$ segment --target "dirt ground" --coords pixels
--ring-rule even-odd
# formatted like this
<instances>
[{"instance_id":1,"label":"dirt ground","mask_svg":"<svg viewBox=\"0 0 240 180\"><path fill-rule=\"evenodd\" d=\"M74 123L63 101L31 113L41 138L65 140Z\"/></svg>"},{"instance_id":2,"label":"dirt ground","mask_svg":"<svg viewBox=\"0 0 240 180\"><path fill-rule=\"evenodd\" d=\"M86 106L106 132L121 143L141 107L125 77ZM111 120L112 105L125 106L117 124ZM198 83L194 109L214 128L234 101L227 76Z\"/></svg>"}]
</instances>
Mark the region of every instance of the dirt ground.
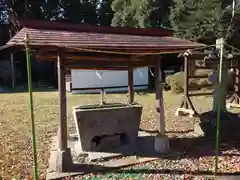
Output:
<instances>
[{"instance_id":1,"label":"dirt ground","mask_svg":"<svg viewBox=\"0 0 240 180\"><path fill-rule=\"evenodd\" d=\"M28 93L6 93L0 95L0 175L4 179L24 179L32 176L32 160L31 137L31 127L28 110ZM36 126L38 161L39 174L43 177L48 166L49 150L52 136L56 135L58 123L59 109L58 92L36 92L34 95L34 105ZM206 142L199 147L194 143L191 151L187 152L180 157L168 160L164 159L142 165L135 166L134 168L145 167L151 172L151 169L166 170L165 175L167 179L171 179L174 175L171 176L167 171L174 170L175 172L180 171L185 174L189 174L190 180L193 176L194 172L203 171L212 171L214 167L214 155L211 143ZM193 119L186 117L175 117L175 109L179 107L182 95L176 95L169 92L164 92L166 125L167 135L171 138L182 138L191 137L192 123ZM138 93L135 97L136 101L144 106L141 124L141 128L145 130L155 130L155 94L151 93ZM220 163L219 167L221 172L240 172L240 151L229 147L225 147L220 158ZM74 105L98 103L101 100L99 95L75 95L67 94L68 108L68 116L69 132L75 131L74 123L71 119L71 107ZM197 111L200 113L211 110L212 105L211 97L194 97L192 99ZM126 94L121 93L119 94L106 94L106 102L120 102L127 101ZM146 173L139 171L135 171L135 174L143 174L142 178L146 179L161 179L161 172ZM173 148L180 148L181 141L179 140L173 143ZM105 175L92 175L90 176L102 179ZM123 179L132 179L126 172ZM78 178L83 179L88 179L89 174ZM111 179L117 179L112 175L108 174ZM229 151L235 155L228 156ZM236 113L240 112L237 108Z\"/></svg>"}]
</instances>

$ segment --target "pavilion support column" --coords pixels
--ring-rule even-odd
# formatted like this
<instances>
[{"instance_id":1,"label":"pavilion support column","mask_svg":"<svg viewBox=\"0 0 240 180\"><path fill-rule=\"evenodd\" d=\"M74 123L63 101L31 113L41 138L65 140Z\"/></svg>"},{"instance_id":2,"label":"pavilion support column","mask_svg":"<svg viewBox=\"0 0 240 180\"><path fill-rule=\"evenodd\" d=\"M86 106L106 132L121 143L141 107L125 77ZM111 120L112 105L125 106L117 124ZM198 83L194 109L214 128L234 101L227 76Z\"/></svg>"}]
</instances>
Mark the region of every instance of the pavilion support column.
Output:
<instances>
[{"instance_id":1,"label":"pavilion support column","mask_svg":"<svg viewBox=\"0 0 240 180\"><path fill-rule=\"evenodd\" d=\"M162 153L167 153L169 149L169 142L168 138L165 134L165 121L164 110L163 91L162 75L161 70L161 65L160 60L155 66L155 80L156 98L156 108L157 112L156 119L156 124L158 132L158 134L155 138L155 140L154 147L157 152Z\"/></svg>"},{"instance_id":2,"label":"pavilion support column","mask_svg":"<svg viewBox=\"0 0 240 180\"><path fill-rule=\"evenodd\" d=\"M129 68L128 71L128 96L129 94L128 98L129 96L128 103L131 104L134 102L134 90L133 86L134 88L133 81L133 68Z\"/></svg>"},{"instance_id":3,"label":"pavilion support column","mask_svg":"<svg viewBox=\"0 0 240 180\"><path fill-rule=\"evenodd\" d=\"M58 58L58 83L60 106L60 122L58 132L58 147L56 161L56 171L59 172L66 172L70 168L73 163L72 162L71 152L67 144L67 135L68 137L67 128L67 111L66 92L66 86L65 75L65 71L64 67L62 63L63 58L59 53Z\"/></svg>"}]
</instances>

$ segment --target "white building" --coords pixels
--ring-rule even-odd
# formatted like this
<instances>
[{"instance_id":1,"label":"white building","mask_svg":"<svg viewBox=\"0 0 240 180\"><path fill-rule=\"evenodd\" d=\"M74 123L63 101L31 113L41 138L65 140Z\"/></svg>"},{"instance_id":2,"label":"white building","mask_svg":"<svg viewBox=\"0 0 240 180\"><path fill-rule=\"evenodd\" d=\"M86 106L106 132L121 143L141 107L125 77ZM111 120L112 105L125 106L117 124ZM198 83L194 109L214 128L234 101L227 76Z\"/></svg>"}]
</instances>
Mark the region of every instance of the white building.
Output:
<instances>
[{"instance_id":1,"label":"white building","mask_svg":"<svg viewBox=\"0 0 240 180\"><path fill-rule=\"evenodd\" d=\"M67 81L67 90L72 92L73 93L87 93L100 92L100 88L104 88L105 93L106 92L127 91L128 81L128 72L126 71L111 71L103 70L99 71L91 70L71 70L71 86L69 81L68 83ZM135 90L140 89L147 89L149 81L148 68L138 68L140 69L135 69L133 74L134 84L134 88Z\"/></svg>"}]
</instances>

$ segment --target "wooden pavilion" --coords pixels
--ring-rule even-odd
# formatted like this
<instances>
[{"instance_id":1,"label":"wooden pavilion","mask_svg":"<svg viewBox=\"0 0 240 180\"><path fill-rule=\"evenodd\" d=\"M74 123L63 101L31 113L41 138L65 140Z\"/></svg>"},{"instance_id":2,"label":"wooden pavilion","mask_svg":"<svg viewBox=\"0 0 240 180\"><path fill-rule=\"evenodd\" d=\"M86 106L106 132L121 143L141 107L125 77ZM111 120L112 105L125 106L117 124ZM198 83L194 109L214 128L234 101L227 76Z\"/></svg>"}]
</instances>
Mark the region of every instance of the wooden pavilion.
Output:
<instances>
[{"instance_id":1,"label":"wooden pavilion","mask_svg":"<svg viewBox=\"0 0 240 180\"><path fill-rule=\"evenodd\" d=\"M160 70L161 54L182 52L187 49L196 49L205 45L173 37L173 32L160 28L153 29L129 28L122 28L106 27L86 25L75 25L58 22L54 22L23 20L25 21L13 21L14 25L19 31L7 44L0 49L9 48L16 49L24 49L27 44L33 54L39 60L58 61L59 97L60 118L58 138L58 159L56 168L58 172L63 172L70 167L72 162L71 155L67 142L67 105L66 98L65 75L66 69L85 69L108 70L128 70L128 76L129 103L133 103L134 99L133 86L133 69L141 67L155 67L156 102L157 118L157 126L159 133L159 137L165 137L165 128L164 115L163 98L161 82L162 82Z\"/></svg>"}]
</instances>

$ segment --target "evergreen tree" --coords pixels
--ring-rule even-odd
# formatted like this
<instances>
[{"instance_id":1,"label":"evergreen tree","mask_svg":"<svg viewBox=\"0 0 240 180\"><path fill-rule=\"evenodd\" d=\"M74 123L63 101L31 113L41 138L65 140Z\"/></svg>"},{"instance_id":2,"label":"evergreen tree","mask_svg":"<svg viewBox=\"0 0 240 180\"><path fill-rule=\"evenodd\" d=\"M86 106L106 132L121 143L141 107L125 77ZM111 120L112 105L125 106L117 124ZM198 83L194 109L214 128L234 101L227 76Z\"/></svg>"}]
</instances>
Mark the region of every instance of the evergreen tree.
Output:
<instances>
[{"instance_id":1,"label":"evergreen tree","mask_svg":"<svg viewBox=\"0 0 240 180\"><path fill-rule=\"evenodd\" d=\"M112 8L114 12L114 17L112 21L112 25L115 26L125 26L140 27L144 28L149 27L159 27L163 24L168 24L168 21L169 7L171 4L172 0L165 1L159 0L114 0L112 4Z\"/></svg>"},{"instance_id":2,"label":"evergreen tree","mask_svg":"<svg viewBox=\"0 0 240 180\"><path fill-rule=\"evenodd\" d=\"M112 9L114 12L114 16L112 20L112 24L113 26L128 27L136 27L138 26L137 22L134 18L135 12L134 8L131 5L131 0L114 0L112 3Z\"/></svg>"},{"instance_id":3,"label":"evergreen tree","mask_svg":"<svg viewBox=\"0 0 240 180\"><path fill-rule=\"evenodd\" d=\"M101 4L99 5L97 13L98 13L98 24L101 25L110 25L113 17L113 12L111 8L111 5L113 0L103 0L99 3Z\"/></svg>"},{"instance_id":4,"label":"evergreen tree","mask_svg":"<svg viewBox=\"0 0 240 180\"><path fill-rule=\"evenodd\" d=\"M150 19L151 27L160 27L165 26L163 27L168 27L170 26L169 17L170 12L170 8L173 2L172 0L166 0L168 1L160 0L154 0L156 1L152 1L151 5L152 9L151 16L150 14Z\"/></svg>"},{"instance_id":5,"label":"evergreen tree","mask_svg":"<svg viewBox=\"0 0 240 180\"><path fill-rule=\"evenodd\" d=\"M226 33L227 27L230 20L230 16L228 14L226 17L226 13L225 9L227 5L229 5L230 1L222 0L174 0L174 4L171 9L170 20L176 36L186 38L191 40L195 40L207 43L215 43L216 38L223 37Z\"/></svg>"},{"instance_id":6,"label":"evergreen tree","mask_svg":"<svg viewBox=\"0 0 240 180\"><path fill-rule=\"evenodd\" d=\"M82 0L82 6L83 20L82 22L90 24L97 24L97 8L99 1L97 0Z\"/></svg>"}]
</instances>

